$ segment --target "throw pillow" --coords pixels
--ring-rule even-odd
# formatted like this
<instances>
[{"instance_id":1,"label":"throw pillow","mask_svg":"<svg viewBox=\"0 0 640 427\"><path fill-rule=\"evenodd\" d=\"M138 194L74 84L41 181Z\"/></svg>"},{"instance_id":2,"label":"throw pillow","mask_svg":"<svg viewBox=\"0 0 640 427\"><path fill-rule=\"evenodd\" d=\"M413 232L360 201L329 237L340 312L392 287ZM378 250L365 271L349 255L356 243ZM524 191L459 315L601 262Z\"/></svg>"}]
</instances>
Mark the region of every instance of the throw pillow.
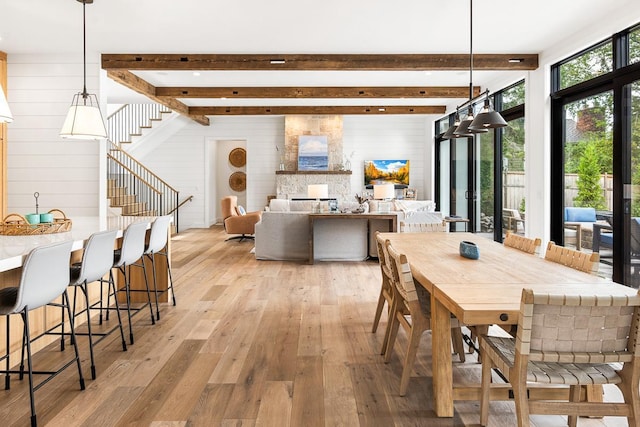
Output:
<instances>
[{"instance_id":1,"label":"throw pillow","mask_svg":"<svg viewBox=\"0 0 640 427\"><path fill-rule=\"evenodd\" d=\"M236 208L236 210L237 214L241 216L246 215L246 211L243 206L239 205Z\"/></svg>"}]
</instances>

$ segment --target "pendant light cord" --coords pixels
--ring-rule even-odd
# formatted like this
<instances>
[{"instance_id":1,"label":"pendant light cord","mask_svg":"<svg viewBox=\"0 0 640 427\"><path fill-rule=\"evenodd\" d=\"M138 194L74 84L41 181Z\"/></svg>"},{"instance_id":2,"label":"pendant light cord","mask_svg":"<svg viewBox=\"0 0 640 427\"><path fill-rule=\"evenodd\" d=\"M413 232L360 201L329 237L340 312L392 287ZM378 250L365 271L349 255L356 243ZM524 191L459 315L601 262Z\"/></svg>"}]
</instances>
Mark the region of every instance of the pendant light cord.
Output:
<instances>
[{"instance_id":1,"label":"pendant light cord","mask_svg":"<svg viewBox=\"0 0 640 427\"><path fill-rule=\"evenodd\" d=\"M473 0L470 0L470 74L469 97L470 101L473 97L473 54L473 14L472 7Z\"/></svg>"},{"instance_id":2,"label":"pendant light cord","mask_svg":"<svg viewBox=\"0 0 640 427\"><path fill-rule=\"evenodd\" d=\"M86 88L86 1L83 1L83 58L83 91L82 95L86 105L86 101L88 94Z\"/></svg>"}]
</instances>

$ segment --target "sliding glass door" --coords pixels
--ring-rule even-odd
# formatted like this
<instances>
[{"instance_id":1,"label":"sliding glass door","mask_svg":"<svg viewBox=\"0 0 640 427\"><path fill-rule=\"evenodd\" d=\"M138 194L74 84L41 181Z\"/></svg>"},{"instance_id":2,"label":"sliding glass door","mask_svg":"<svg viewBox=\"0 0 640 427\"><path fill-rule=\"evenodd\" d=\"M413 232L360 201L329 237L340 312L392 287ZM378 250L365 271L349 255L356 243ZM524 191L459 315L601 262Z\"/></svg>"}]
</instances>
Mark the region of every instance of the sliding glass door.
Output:
<instances>
[{"instance_id":1,"label":"sliding glass door","mask_svg":"<svg viewBox=\"0 0 640 427\"><path fill-rule=\"evenodd\" d=\"M629 142L626 148L629 161L629 175L625 181L623 188L624 218L624 255L623 259L624 265L624 283L637 289L640 285L640 79L630 84L625 85L622 92L625 105L624 114L626 124L623 128L623 138Z\"/></svg>"},{"instance_id":2,"label":"sliding glass door","mask_svg":"<svg viewBox=\"0 0 640 427\"><path fill-rule=\"evenodd\" d=\"M448 140L439 140L437 154L438 161L437 165L438 201L438 208L445 216L454 216L470 220L468 224L463 222L454 222L450 224L452 231L473 231L472 222L474 203L475 192L470 184L474 175L472 141L468 138L459 138Z\"/></svg>"}]
</instances>

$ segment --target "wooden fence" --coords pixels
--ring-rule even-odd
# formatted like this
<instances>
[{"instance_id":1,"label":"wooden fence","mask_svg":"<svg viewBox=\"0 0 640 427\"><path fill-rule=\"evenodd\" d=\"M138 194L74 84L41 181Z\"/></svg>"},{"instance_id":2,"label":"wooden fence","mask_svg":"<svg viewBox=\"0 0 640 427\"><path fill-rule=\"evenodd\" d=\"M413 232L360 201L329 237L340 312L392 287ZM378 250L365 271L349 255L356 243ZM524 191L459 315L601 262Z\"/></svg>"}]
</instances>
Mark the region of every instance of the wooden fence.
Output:
<instances>
[{"instance_id":1,"label":"wooden fence","mask_svg":"<svg viewBox=\"0 0 640 427\"><path fill-rule=\"evenodd\" d=\"M511 209L519 209L522 202L525 198L524 172L509 171L503 174L503 207ZM602 189L605 201L606 210L613 211L613 175L603 174L600 178L600 185ZM578 194L577 184L578 174L565 174L565 206L574 206L573 200Z\"/></svg>"}]
</instances>

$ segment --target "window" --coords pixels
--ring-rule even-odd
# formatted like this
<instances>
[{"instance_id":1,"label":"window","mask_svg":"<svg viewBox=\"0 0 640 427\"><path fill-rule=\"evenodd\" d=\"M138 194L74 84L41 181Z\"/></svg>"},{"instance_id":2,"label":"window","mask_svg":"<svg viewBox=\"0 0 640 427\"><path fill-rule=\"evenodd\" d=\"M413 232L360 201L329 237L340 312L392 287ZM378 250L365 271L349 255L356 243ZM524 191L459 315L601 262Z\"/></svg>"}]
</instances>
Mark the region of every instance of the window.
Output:
<instances>
[{"instance_id":1,"label":"window","mask_svg":"<svg viewBox=\"0 0 640 427\"><path fill-rule=\"evenodd\" d=\"M633 224L639 213L634 185L637 180L637 139L638 83L640 79L640 25L635 25L622 31L584 51L552 66L552 117L551 164L550 239L566 246L573 246L582 251L599 253L598 275L611 278L615 282L637 287L640 268L640 252L634 244Z\"/></svg>"},{"instance_id":2,"label":"window","mask_svg":"<svg viewBox=\"0 0 640 427\"><path fill-rule=\"evenodd\" d=\"M592 48L570 59L559 66L560 84L559 89L564 89L607 73L613 71L613 64L612 43L608 39L606 42Z\"/></svg>"},{"instance_id":3,"label":"window","mask_svg":"<svg viewBox=\"0 0 640 427\"><path fill-rule=\"evenodd\" d=\"M630 32L629 37L629 64L640 62L640 26Z\"/></svg>"},{"instance_id":4,"label":"window","mask_svg":"<svg viewBox=\"0 0 640 427\"><path fill-rule=\"evenodd\" d=\"M501 110L503 111L519 105L524 105L525 101L525 87L524 82L520 82L506 89L501 92Z\"/></svg>"}]
</instances>

